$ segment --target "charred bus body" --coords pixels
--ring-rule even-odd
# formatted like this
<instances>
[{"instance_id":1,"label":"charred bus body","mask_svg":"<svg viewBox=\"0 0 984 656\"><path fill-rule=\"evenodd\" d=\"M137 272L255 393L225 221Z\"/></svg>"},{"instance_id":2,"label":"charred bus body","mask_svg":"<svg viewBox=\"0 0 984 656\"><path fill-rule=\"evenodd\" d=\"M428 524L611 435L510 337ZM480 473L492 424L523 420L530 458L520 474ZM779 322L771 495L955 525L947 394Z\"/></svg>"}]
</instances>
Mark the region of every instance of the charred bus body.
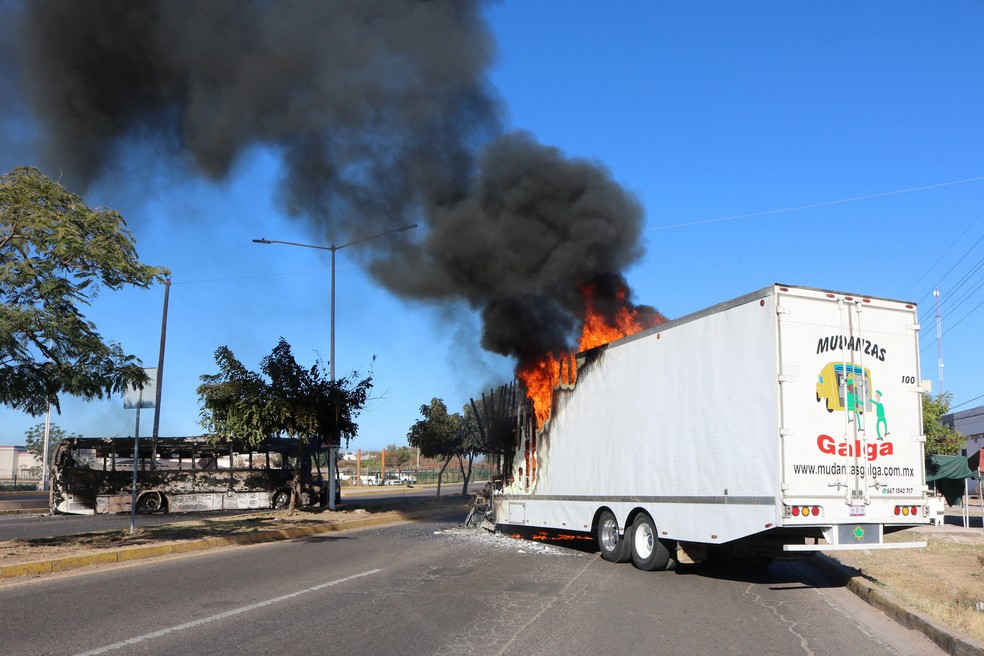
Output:
<instances>
[{"instance_id":1,"label":"charred bus body","mask_svg":"<svg viewBox=\"0 0 984 656\"><path fill-rule=\"evenodd\" d=\"M216 444L203 437L140 439L139 454L134 458L134 438L68 438L59 443L52 460L50 508L54 514L89 514L131 512L134 461L137 467L137 512L186 512L242 509L287 508L297 462L297 441L274 438L256 446L247 448L234 444ZM312 472L302 471L299 505L322 505L328 492L318 469Z\"/></svg>"}]
</instances>

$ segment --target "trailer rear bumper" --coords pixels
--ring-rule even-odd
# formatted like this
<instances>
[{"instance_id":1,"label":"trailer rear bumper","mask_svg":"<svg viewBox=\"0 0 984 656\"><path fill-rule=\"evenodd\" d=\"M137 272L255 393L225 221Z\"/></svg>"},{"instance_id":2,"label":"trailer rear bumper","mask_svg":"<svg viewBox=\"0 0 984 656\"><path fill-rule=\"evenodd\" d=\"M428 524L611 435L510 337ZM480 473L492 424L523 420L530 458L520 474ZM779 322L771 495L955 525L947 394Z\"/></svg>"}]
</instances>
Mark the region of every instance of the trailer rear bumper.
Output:
<instances>
[{"instance_id":1,"label":"trailer rear bumper","mask_svg":"<svg viewBox=\"0 0 984 656\"><path fill-rule=\"evenodd\" d=\"M918 542L888 543L846 544L795 544L783 545L783 550L790 552L805 552L867 550L894 549L913 548L923 548L927 546L927 542L922 541Z\"/></svg>"},{"instance_id":2,"label":"trailer rear bumper","mask_svg":"<svg viewBox=\"0 0 984 656\"><path fill-rule=\"evenodd\" d=\"M817 527L821 537L812 541L808 539L802 544L797 542L783 545L783 550L804 552L815 551L834 551L892 549L907 548L923 548L928 544L924 541L900 542L885 542L885 535L911 526L889 525L877 523L844 523Z\"/></svg>"}]
</instances>

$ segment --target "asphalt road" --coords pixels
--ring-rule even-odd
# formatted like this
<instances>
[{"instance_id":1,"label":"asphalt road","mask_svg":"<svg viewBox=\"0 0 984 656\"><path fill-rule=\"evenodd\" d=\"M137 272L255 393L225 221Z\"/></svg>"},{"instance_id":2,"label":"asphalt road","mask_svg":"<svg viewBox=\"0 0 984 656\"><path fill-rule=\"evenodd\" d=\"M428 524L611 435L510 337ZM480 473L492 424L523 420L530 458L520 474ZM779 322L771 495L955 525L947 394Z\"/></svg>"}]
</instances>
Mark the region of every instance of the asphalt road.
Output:
<instances>
[{"instance_id":1,"label":"asphalt road","mask_svg":"<svg viewBox=\"0 0 984 656\"><path fill-rule=\"evenodd\" d=\"M130 514L102 515L67 515L13 514L0 516L0 540L45 538L108 530L128 530L130 525ZM356 504L366 507L385 507L388 502L411 498L435 497L436 485L410 487L402 486L386 486L367 488L356 491L344 490L339 508L344 509L346 504ZM159 514L136 515L136 526L155 526L168 523L178 523L209 518L242 514L242 510L223 512ZM442 497L461 493L461 483L442 486ZM484 486L484 482L470 484L470 490L474 491Z\"/></svg>"},{"instance_id":2,"label":"asphalt road","mask_svg":"<svg viewBox=\"0 0 984 656\"><path fill-rule=\"evenodd\" d=\"M0 643L3 653L24 656L39 654L209 654L234 656L333 654L483 654L603 655L624 653L687 654L800 654L819 656L902 654L939 656L940 652L920 634L905 630L843 588L824 583L804 565L774 564L759 574L683 566L676 572L643 573L630 566L603 562L586 540L572 549L457 528L458 516L443 521L411 523L290 541L231 548L0 584Z\"/></svg>"}]
</instances>

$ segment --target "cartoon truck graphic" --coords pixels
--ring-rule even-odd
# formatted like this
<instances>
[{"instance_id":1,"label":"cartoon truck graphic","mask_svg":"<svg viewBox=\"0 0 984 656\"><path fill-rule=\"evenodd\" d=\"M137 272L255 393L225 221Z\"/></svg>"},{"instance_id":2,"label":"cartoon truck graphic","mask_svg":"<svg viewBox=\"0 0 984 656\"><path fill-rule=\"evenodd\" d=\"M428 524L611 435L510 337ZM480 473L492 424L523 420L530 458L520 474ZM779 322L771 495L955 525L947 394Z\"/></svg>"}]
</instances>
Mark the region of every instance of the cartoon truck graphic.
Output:
<instances>
[{"instance_id":1,"label":"cartoon truck graphic","mask_svg":"<svg viewBox=\"0 0 984 656\"><path fill-rule=\"evenodd\" d=\"M825 405L828 412L851 410L860 413L872 410L871 395L871 379L870 370L855 364L842 362L830 362L821 370L816 387L816 398L817 402L825 401Z\"/></svg>"}]
</instances>

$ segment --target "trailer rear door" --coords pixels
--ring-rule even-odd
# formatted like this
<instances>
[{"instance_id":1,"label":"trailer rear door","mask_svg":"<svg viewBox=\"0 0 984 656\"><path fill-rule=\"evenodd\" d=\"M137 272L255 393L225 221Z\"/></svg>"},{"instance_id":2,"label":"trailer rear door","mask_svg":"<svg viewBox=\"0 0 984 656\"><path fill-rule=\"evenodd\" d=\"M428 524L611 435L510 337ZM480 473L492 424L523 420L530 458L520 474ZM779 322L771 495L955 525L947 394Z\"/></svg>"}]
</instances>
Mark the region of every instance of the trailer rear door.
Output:
<instances>
[{"instance_id":1,"label":"trailer rear door","mask_svg":"<svg viewBox=\"0 0 984 656\"><path fill-rule=\"evenodd\" d=\"M912 304L808 289L777 286L775 297L779 356L780 430L784 525L807 524L854 524L862 534L865 526L891 522L912 523L911 512L919 523L924 489L923 451L916 309Z\"/></svg>"}]
</instances>

